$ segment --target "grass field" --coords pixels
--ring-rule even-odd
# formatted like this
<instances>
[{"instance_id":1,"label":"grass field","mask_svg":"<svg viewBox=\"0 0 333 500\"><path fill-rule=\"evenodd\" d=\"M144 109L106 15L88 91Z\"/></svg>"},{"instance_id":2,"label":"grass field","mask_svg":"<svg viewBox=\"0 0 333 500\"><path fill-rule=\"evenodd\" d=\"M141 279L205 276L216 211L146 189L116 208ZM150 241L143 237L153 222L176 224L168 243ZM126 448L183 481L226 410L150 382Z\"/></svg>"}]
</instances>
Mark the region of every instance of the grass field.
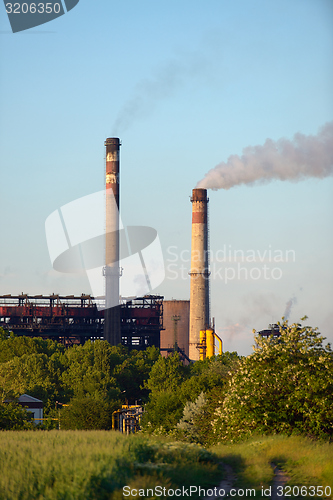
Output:
<instances>
[{"instance_id":1,"label":"grass field","mask_svg":"<svg viewBox=\"0 0 333 500\"><path fill-rule=\"evenodd\" d=\"M218 445L208 451L199 446L160 439L153 439L140 435L125 436L117 432L103 431L1 431L0 436L0 500L115 500L129 498L172 498L155 491L156 485L168 489L186 488L198 486L206 490L218 485L223 474L217 462L229 463L238 476L234 488L255 488L257 498L262 498L262 487L266 488L272 484L273 476L272 461L288 474L291 486L329 486L333 489L333 445L311 441L305 438L276 436L254 438L246 442L232 445ZM333 498L332 494L290 496L288 498ZM133 494L123 495L123 486L128 486L127 493L134 489ZM148 496L139 493L147 488L151 490ZM192 492L191 499L205 497ZM188 497L181 493L180 498Z\"/></svg>"},{"instance_id":2,"label":"grass field","mask_svg":"<svg viewBox=\"0 0 333 500\"><path fill-rule=\"evenodd\" d=\"M289 475L290 480L287 484L293 486L306 486L309 493L309 486L316 486L330 487L332 492L328 495L318 496L316 488L314 496L312 490L310 495L289 496L292 498L329 498L333 498L333 444L323 443L300 437L288 437L277 435L266 437L257 437L243 443L229 445L217 445L211 449L222 461L229 464L237 473L238 480L236 486L240 487L256 488L261 497L261 487L267 487L272 484L274 474L271 464L275 464ZM329 487L325 492L329 493Z\"/></svg>"},{"instance_id":3,"label":"grass field","mask_svg":"<svg viewBox=\"0 0 333 500\"><path fill-rule=\"evenodd\" d=\"M138 494L123 496L123 486L127 485L131 489L145 489L160 486L168 489L198 485L205 489L218 483L221 477L219 467L211 453L197 446L150 439L137 435L125 436L117 432L105 431L1 431L0 436L0 500L7 500L82 500L95 500L133 498L140 498ZM150 494L148 498L161 498ZM199 498L195 494L190 498Z\"/></svg>"}]
</instances>

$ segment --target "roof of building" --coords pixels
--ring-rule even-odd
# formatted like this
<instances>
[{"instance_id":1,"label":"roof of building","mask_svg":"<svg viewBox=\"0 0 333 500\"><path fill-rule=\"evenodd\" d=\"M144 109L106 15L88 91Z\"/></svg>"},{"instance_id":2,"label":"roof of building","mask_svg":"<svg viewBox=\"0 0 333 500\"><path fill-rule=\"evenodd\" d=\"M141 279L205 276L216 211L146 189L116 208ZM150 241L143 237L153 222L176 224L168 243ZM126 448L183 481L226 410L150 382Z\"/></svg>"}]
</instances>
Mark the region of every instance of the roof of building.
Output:
<instances>
[{"instance_id":1,"label":"roof of building","mask_svg":"<svg viewBox=\"0 0 333 500\"><path fill-rule=\"evenodd\" d=\"M42 401L29 395L26 394L22 394L18 399L19 402L22 403L28 403L32 402L37 403L43 403Z\"/></svg>"}]
</instances>

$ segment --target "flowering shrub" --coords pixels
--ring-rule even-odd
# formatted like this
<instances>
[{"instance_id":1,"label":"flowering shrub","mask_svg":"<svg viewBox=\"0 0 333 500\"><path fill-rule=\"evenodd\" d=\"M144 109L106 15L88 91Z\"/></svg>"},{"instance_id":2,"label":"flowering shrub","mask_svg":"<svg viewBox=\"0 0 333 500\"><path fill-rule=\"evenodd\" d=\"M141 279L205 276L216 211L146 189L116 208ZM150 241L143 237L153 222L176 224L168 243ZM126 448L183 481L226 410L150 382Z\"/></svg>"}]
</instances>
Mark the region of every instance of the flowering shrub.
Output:
<instances>
[{"instance_id":1,"label":"flowering shrub","mask_svg":"<svg viewBox=\"0 0 333 500\"><path fill-rule=\"evenodd\" d=\"M216 442L238 440L251 434L266 433L281 433L290 434L294 432L319 437L330 437L333 433L333 355L330 344L323 345L324 338L316 329L296 323L289 326L286 320L280 327L280 337L265 339L259 335L255 336L256 346L252 355L242 359L238 371L229 379L229 386L223 403L216 409L211 423Z\"/></svg>"}]
</instances>

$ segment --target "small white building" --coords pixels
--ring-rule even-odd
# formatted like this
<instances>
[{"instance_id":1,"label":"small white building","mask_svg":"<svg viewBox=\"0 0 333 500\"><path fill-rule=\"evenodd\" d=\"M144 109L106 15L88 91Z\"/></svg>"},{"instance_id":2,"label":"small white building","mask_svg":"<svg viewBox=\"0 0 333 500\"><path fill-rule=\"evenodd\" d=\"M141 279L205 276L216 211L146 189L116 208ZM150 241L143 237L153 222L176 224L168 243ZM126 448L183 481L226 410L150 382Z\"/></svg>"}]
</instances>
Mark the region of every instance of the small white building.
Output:
<instances>
[{"instance_id":1,"label":"small white building","mask_svg":"<svg viewBox=\"0 0 333 500\"><path fill-rule=\"evenodd\" d=\"M43 408L43 402L40 400L29 395L25 394L22 394L18 399L18 403L27 410L27 411L32 413L35 421L35 424L42 423L43 421Z\"/></svg>"}]
</instances>

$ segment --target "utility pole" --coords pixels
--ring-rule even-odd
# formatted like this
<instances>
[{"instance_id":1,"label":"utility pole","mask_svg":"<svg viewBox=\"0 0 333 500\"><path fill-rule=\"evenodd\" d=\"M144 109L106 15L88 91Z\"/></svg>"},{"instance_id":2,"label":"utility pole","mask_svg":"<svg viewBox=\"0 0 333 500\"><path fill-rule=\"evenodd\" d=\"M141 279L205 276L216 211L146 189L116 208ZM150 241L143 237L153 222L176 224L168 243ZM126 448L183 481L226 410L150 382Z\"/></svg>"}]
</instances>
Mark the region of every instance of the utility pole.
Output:
<instances>
[{"instance_id":1,"label":"utility pole","mask_svg":"<svg viewBox=\"0 0 333 500\"><path fill-rule=\"evenodd\" d=\"M175 315L171 317L174 324L174 352L178 352L178 321L180 321L181 317L180 315Z\"/></svg>"}]
</instances>

